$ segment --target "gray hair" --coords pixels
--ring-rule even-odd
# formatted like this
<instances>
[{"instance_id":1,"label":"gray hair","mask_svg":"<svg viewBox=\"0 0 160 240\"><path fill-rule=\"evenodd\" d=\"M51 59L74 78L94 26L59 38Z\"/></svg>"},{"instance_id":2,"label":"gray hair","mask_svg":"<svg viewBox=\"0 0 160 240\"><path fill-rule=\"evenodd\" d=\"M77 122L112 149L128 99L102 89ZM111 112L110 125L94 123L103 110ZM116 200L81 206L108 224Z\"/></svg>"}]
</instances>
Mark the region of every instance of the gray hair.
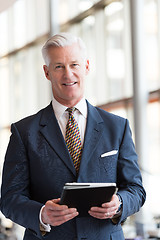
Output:
<instances>
[{"instance_id":1,"label":"gray hair","mask_svg":"<svg viewBox=\"0 0 160 240\"><path fill-rule=\"evenodd\" d=\"M78 37L66 32L62 32L64 33L60 33L53 36L46 41L42 48L42 55L46 65L49 66L50 60L48 54L48 52L51 47L63 47L72 45L74 43L78 43L80 48L81 49L84 56L84 60L87 56L86 51L86 47L84 43L80 37Z\"/></svg>"}]
</instances>

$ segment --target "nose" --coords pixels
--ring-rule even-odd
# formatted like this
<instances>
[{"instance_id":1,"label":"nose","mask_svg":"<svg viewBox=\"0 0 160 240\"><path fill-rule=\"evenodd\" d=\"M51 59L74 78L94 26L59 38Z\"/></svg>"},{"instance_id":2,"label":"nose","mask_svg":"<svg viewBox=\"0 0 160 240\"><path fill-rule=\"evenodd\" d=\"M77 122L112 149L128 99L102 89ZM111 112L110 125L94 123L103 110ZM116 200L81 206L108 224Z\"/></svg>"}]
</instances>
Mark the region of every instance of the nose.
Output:
<instances>
[{"instance_id":1,"label":"nose","mask_svg":"<svg viewBox=\"0 0 160 240\"><path fill-rule=\"evenodd\" d=\"M69 78L71 78L73 74L72 70L69 66L65 67L64 76L64 77L68 79Z\"/></svg>"}]
</instances>

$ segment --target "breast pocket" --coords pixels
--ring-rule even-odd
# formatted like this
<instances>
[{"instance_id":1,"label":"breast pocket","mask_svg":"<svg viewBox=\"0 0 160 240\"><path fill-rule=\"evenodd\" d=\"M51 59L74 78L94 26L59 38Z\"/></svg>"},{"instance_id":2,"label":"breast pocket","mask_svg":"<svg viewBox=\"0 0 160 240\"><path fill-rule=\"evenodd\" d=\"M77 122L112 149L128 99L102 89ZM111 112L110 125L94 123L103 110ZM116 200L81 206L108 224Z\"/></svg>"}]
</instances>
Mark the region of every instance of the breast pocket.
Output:
<instances>
[{"instance_id":1,"label":"breast pocket","mask_svg":"<svg viewBox=\"0 0 160 240\"><path fill-rule=\"evenodd\" d=\"M108 178L110 182L116 182L117 176L117 156L115 155L112 156L102 157L99 158L100 167L100 171L102 175L107 174L107 178Z\"/></svg>"}]
</instances>

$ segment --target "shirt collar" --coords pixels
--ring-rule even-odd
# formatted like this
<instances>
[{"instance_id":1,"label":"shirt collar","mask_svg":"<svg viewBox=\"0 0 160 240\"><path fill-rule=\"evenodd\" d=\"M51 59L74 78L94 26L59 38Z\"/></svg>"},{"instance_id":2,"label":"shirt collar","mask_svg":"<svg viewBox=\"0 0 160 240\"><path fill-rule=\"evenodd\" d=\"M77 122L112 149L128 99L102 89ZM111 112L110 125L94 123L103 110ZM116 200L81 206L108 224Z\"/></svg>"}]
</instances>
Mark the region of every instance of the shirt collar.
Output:
<instances>
[{"instance_id":1,"label":"shirt collar","mask_svg":"<svg viewBox=\"0 0 160 240\"><path fill-rule=\"evenodd\" d=\"M57 119L58 121L64 113L66 111L67 107L61 104L53 97L52 104L52 106L54 110L55 115ZM74 107L78 109L80 113L85 117L83 118L87 118L87 104L85 98L83 97Z\"/></svg>"}]
</instances>

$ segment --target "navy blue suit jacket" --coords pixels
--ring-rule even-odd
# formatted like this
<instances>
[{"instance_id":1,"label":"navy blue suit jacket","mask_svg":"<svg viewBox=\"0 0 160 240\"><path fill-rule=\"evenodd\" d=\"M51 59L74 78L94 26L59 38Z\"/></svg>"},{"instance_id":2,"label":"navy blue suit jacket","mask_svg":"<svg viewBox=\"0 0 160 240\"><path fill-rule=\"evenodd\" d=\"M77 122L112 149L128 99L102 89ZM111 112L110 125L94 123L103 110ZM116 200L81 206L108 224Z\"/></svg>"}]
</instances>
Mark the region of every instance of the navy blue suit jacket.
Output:
<instances>
[{"instance_id":1,"label":"navy blue suit jacket","mask_svg":"<svg viewBox=\"0 0 160 240\"><path fill-rule=\"evenodd\" d=\"M57 121L51 104L36 114L26 118L12 125L11 129L12 133L6 155L4 164L1 199L1 210L6 217L23 226L26 228L24 239L29 240L45 239L52 240L80 240L84 239L93 240L124 240L121 224L127 217L138 211L145 201L145 191L142 185L142 181L141 176L137 162L137 157L131 135L128 120L122 118L95 107L88 103L88 114L85 138L80 168L78 176L76 176L76 172ZM123 207L122 214L117 224L113 224L112 219L103 220L99 220L90 216L86 217L78 217L65 223L60 226L52 227L51 232L42 237L39 227L39 212L44 203L48 200L60 197L63 187L66 182L117 182L118 192L122 199L123 203ZM102 155L111 151L116 150L113 155L109 156Z\"/></svg>"}]
</instances>

